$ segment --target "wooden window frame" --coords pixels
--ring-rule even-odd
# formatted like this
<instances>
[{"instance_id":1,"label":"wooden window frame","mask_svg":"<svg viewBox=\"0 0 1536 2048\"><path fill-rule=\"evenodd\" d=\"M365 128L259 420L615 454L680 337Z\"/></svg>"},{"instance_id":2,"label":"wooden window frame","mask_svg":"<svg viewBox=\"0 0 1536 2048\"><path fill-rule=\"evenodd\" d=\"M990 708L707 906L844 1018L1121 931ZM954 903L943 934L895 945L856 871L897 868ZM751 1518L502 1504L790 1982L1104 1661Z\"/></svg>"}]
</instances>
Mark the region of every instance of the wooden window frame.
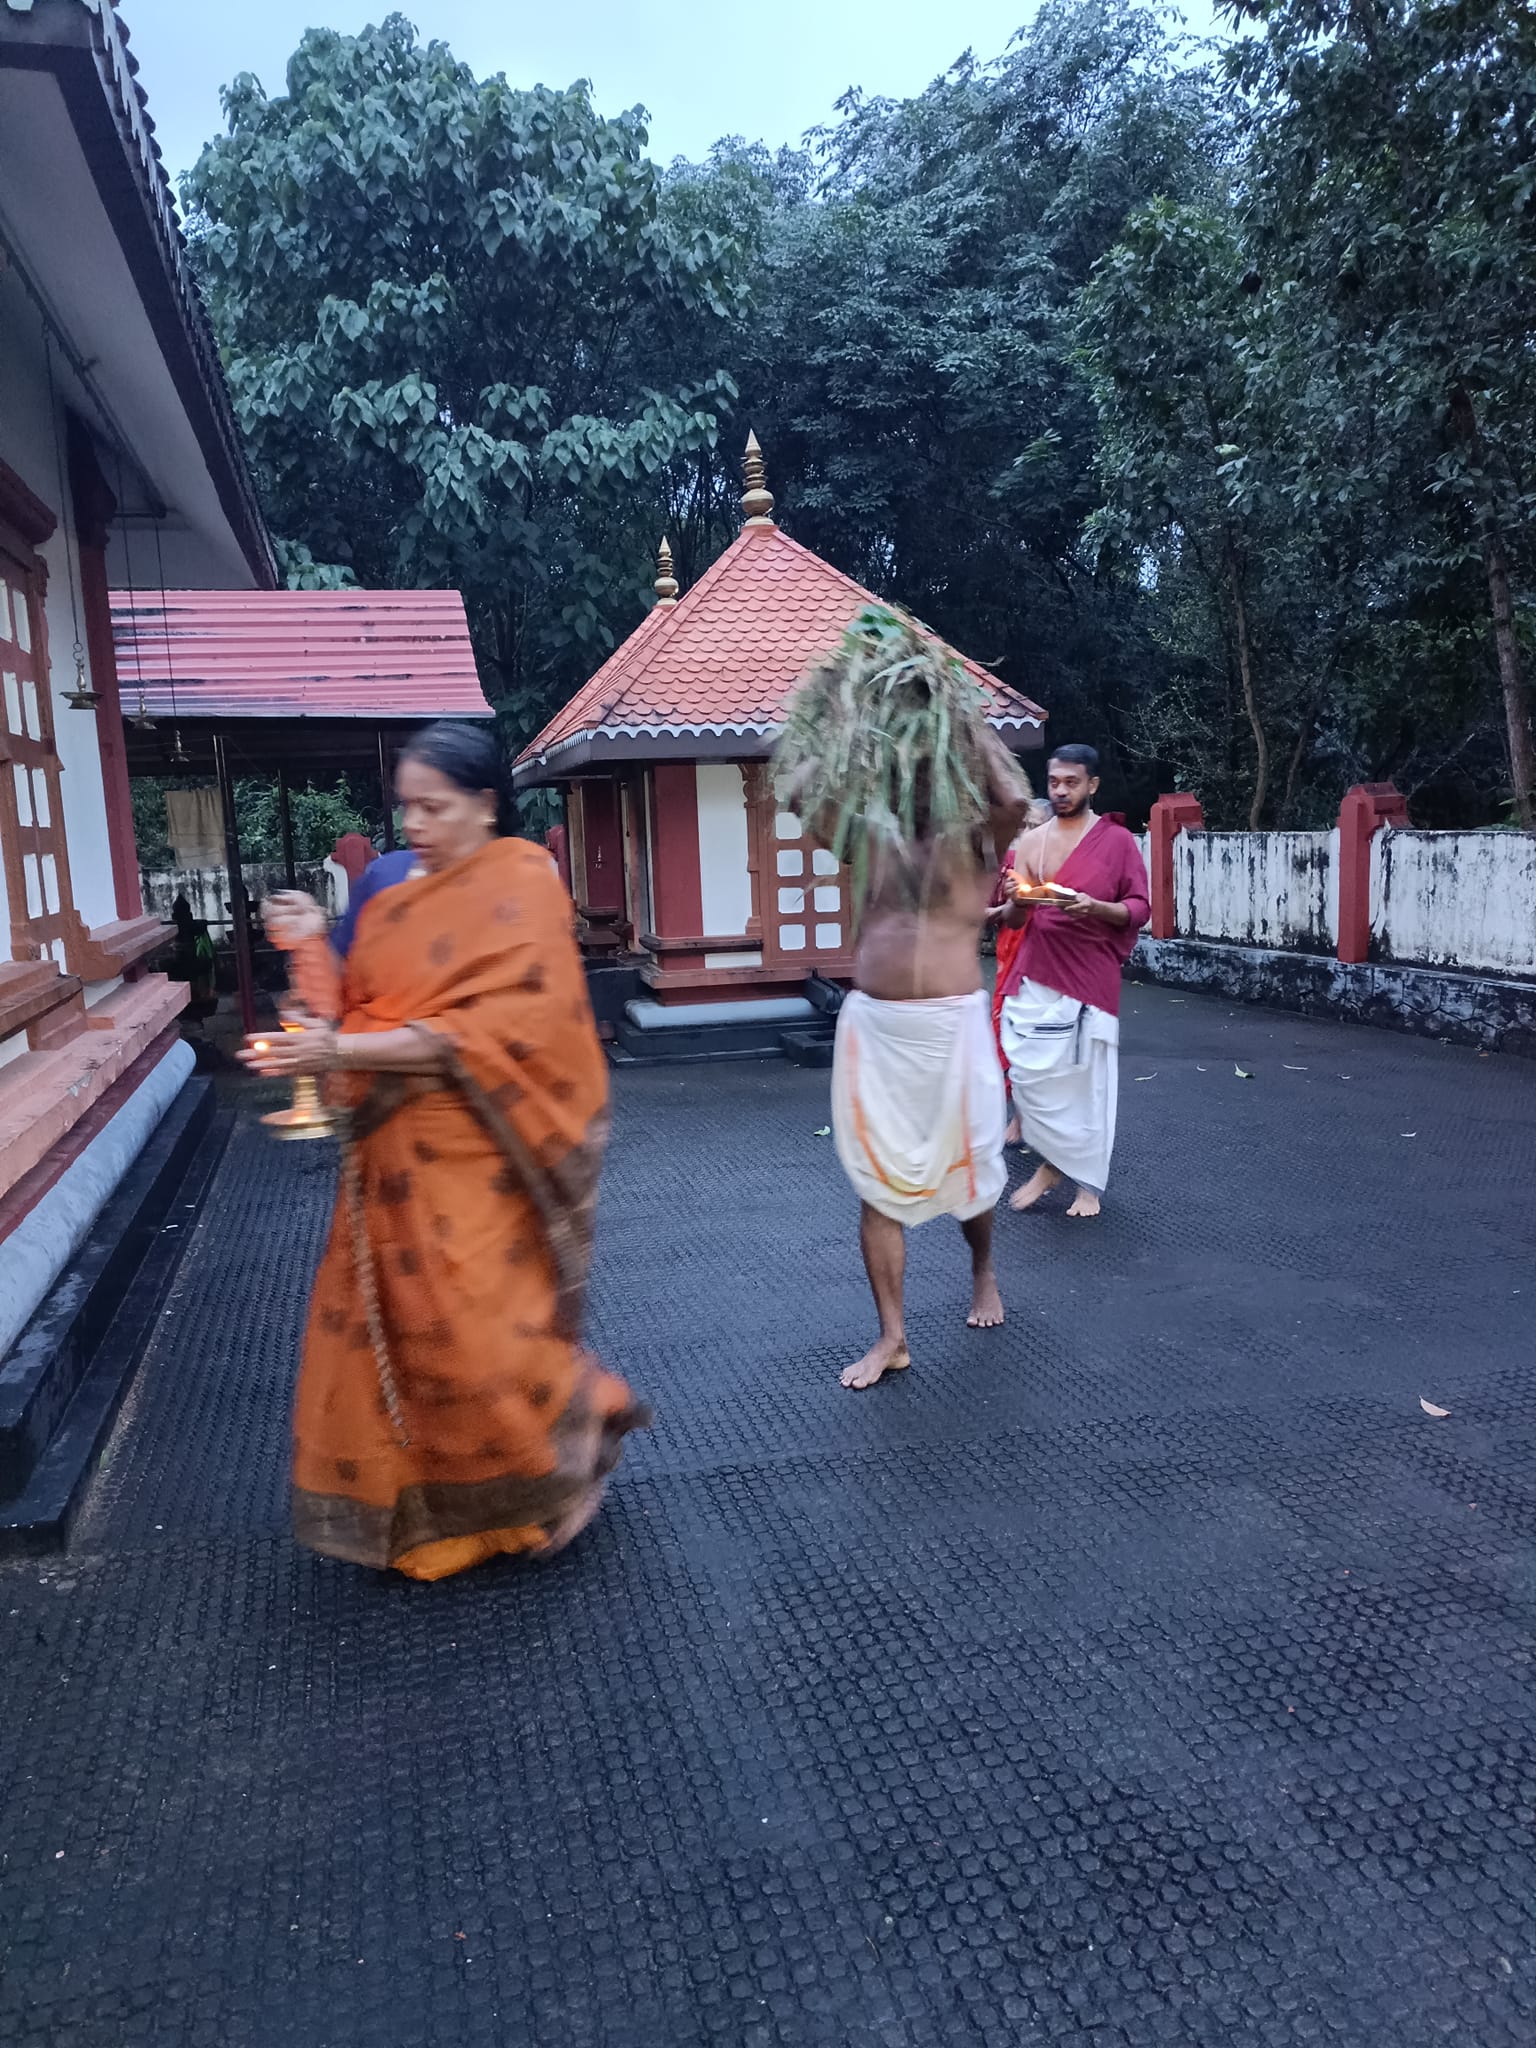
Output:
<instances>
[{"instance_id":1,"label":"wooden window frame","mask_svg":"<svg viewBox=\"0 0 1536 2048\"><path fill-rule=\"evenodd\" d=\"M755 764L746 771L754 914L760 927L764 975L785 979L799 974L820 973L832 979L846 979L853 971L855 948L852 927L852 869L845 861L832 874L816 876L814 865L816 847L803 830L794 840L780 840L776 823L781 810L767 764ZM842 941L836 949L819 950L813 941L817 921L831 921L831 913L819 919L812 900L815 888L834 885L840 891L840 906L836 915ZM803 949L785 949L779 942L779 926L791 916L778 910L779 887L800 887L806 900L801 915L807 942ZM802 852L804 865L799 883L780 882L776 854L782 849Z\"/></svg>"},{"instance_id":2,"label":"wooden window frame","mask_svg":"<svg viewBox=\"0 0 1536 2048\"><path fill-rule=\"evenodd\" d=\"M17 961L51 960L65 972L81 971L90 941L74 904L54 714L46 608L49 569L39 550L57 528L57 516L11 471L0 465L0 577L7 586L8 638L0 639L0 826L9 910L11 957ZM23 650L19 622L24 617L30 646ZM47 865L52 860L52 891Z\"/></svg>"}]
</instances>

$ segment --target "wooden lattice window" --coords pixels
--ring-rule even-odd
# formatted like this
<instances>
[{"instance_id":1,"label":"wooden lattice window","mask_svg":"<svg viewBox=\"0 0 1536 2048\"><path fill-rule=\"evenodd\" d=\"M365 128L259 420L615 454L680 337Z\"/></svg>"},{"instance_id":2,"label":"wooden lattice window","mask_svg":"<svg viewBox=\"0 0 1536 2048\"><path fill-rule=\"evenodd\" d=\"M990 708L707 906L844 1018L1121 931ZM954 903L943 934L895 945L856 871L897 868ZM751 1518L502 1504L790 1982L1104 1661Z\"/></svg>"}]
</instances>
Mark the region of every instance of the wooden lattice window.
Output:
<instances>
[{"instance_id":1,"label":"wooden lattice window","mask_svg":"<svg viewBox=\"0 0 1536 2048\"><path fill-rule=\"evenodd\" d=\"M764 925L780 958L813 969L819 959L842 955L848 948L847 877L831 854L813 846L804 834L799 819L789 812L775 811L773 822L772 860L765 893L769 900Z\"/></svg>"},{"instance_id":2,"label":"wooden lattice window","mask_svg":"<svg viewBox=\"0 0 1536 2048\"><path fill-rule=\"evenodd\" d=\"M67 969L69 946L82 932L72 897L50 689L45 613L46 565L19 532L0 522L0 840L5 868L13 959L50 960Z\"/></svg>"},{"instance_id":3,"label":"wooden lattice window","mask_svg":"<svg viewBox=\"0 0 1536 2048\"><path fill-rule=\"evenodd\" d=\"M767 767L756 763L747 770L748 803L754 838L754 897L761 926L764 966L795 973L845 972L854 949L851 914L851 870L808 839L797 817L778 808Z\"/></svg>"}]
</instances>

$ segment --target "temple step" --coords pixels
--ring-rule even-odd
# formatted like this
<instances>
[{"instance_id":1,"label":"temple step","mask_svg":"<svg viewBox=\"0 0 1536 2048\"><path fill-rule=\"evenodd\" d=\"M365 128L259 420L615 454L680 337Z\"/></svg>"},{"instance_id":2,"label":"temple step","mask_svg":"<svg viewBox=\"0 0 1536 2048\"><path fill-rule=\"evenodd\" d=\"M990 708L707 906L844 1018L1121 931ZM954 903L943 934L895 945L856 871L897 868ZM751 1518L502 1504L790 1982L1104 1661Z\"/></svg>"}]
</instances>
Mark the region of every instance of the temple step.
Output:
<instances>
[{"instance_id":1,"label":"temple step","mask_svg":"<svg viewBox=\"0 0 1536 2048\"><path fill-rule=\"evenodd\" d=\"M95 1460L159 1315L209 1177L227 1138L229 1120L216 1114L213 1083L195 1078L187 1083L102 1211L72 1259L0 1364L0 1557L35 1554L62 1547Z\"/></svg>"},{"instance_id":2,"label":"temple step","mask_svg":"<svg viewBox=\"0 0 1536 2048\"><path fill-rule=\"evenodd\" d=\"M833 1063L835 1033L829 1028L808 1028L782 1031L780 1037L783 1053L792 1064L805 1068L830 1068Z\"/></svg>"}]
</instances>

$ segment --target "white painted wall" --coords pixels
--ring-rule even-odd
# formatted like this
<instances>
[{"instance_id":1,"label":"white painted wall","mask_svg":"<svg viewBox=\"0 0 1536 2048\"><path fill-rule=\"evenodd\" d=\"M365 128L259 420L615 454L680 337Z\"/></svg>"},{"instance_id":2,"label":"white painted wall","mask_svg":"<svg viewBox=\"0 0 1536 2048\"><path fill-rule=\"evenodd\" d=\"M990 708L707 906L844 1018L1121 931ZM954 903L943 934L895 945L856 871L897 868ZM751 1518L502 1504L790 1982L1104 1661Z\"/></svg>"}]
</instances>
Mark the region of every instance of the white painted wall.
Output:
<instances>
[{"instance_id":1,"label":"white painted wall","mask_svg":"<svg viewBox=\"0 0 1536 2048\"><path fill-rule=\"evenodd\" d=\"M1181 935L1273 948L1325 953L1336 950L1338 925L1337 831L1268 833L1184 831L1174 840L1174 874L1177 927Z\"/></svg>"},{"instance_id":2,"label":"white painted wall","mask_svg":"<svg viewBox=\"0 0 1536 2048\"><path fill-rule=\"evenodd\" d=\"M61 785L74 902L88 929L116 921L117 912L96 711L72 709L63 699L75 682L74 648L75 632L66 567L66 543L78 609L78 564L74 559L74 532L62 525L43 552L49 567L47 610L55 740L61 767Z\"/></svg>"},{"instance_id":3,"label":"white painted wall","mask_svg":"<svg viewBox=\"0 0 1536 2048\"><path fill-rule=\"evenodd\" d=\"M1536 834L1505 831L1431 832L1387 829L1371 842L1372 954L1388 962L1473 972L1536 976ZM1327 833L1181 832L1174 841L1176 931L1179 936L1322 954L1337 951L1339 834Z\"/></svg>"},{"instance_id":4,"label":"white painted wall","mask_svg":"<svg viewBox=\"0 0 1536 2048\"><path fill-rule=\"evenodd\" d=\"M220 867L148 872L141 869L140 878L146 912L169 922L176 896L184 893L195 919L207 922L216 934L230 922L227 869ZM295 873L299 887L314 896L333 918L347 907L345 889L337 890L337 876L344 886L346 872L330 861L322 863L297 863ZM244 863L241 868L249 899L255 908L269 895L286 887L286 870L280 863Z\"/></svg>"},{"instance_id":5,"label":"white painted wall","mask_svg":"<svg viewBox=\"0 0 1536 2048\"><path fill-rule=\"evenodd\" d=\"M752 912L747 803L743 770L734 763L699 763L696 769L702 920L706 935L723 936L746 932ZM705 968L739 967L761 965L761 950L705 953Z\"/></svg>"},{"instance_id":6,"label":"white painted wall","mask_svg":"<svg viewBox=\"0 0 1536 2048\"><path fill-rule=\"evenodd\" d=\"M1377 835L1372 848L1372 936L1384 959L1476 972L1489 971L1526 975L1536 974L1536 834L1498 830L1452 833L1386 830Z\"/></svg>"}]
</instances>

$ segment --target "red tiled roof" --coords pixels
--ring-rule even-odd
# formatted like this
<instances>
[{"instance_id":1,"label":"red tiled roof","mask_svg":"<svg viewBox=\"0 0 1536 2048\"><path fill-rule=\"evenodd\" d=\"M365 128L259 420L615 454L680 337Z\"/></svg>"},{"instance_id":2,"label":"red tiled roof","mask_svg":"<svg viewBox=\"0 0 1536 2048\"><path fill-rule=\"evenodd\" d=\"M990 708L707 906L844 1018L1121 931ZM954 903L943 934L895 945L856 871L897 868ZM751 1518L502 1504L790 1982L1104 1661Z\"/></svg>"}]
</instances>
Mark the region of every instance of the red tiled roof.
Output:
<instances>
[{"instance_id":1,"label":"red tiled roof","mask_svg":"<svg viewBox=\"0 0 1536 2048\"><path fill-rule=\"evenodd\" d=\"M781 722L786 701L808 666L832 648L871 594L773 525L748 525L691 590L673 606L658 605L525 750L517 765L523 781L558 775L561 753L572 755L585 739L635 740L634 758L643 757L645 739L693 734L770 736ZM996 724L1042 726L1044 710L963 656L965 667L991 699Z\"/></svg>"},{"instance_id":2,"label":"red tiled roof","mask_svg":"<svg viewBox=\"0 0 1536 2048\"><path fill-rule=\"evenodd\" d=\"M480 684L462 598L456 590L210 592L157 590L112 593L114 639L123 710L134 713L141 683L148 710L156 719L394 719L491 716Z\"/></svg>"}]
</instances>

